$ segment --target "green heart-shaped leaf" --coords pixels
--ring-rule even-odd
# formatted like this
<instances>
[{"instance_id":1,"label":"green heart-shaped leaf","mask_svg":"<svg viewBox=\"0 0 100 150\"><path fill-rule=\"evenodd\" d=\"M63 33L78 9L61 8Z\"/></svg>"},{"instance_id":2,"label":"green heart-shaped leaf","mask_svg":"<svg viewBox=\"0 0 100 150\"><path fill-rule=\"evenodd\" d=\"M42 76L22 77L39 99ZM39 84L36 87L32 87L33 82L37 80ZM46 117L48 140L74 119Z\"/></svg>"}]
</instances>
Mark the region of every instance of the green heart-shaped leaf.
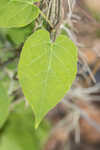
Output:
<instances>
[{"instance_id":1,"label":"green heart-shaped leaf","mask_svg":"<svg viewBox=\"0 0 100 150\"><path fill-rule=\"evenodd\" d=\"M29 38L26 42L22 51L20 60L19 65L18 74L19 78L24 94L31 105L33 109L36 118L36 122L35 126L37 127L38 126L40 122L49 110L53 108L64 96L68 90L69 90L76 75L77 69L77 51L75 46L71 40L67 37L63 35L58 36L55 42L53 43L51 42L49 34L46 30L39 30L29 37Z\"/></svg>"}]
</instances>

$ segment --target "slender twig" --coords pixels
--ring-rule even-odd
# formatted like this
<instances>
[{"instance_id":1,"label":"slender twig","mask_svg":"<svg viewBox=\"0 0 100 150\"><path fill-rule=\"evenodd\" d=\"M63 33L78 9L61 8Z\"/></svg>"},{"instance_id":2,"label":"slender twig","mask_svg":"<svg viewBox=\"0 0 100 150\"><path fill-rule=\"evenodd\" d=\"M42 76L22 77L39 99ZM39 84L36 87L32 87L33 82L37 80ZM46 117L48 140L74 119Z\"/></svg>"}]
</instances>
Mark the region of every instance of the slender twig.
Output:
<instances>
[{"instance_id":1,"label":"slender twig","mask_svg":"<svg viewBox=\"0 0 100 150\"><path fill-rule=\"evenodd\" d=\"M41 10L39 11L42 16L50 26L53 30L53 26L52 23L50 21L50 19L49 21L47 17Z\"/></svg>"}]
</instances>

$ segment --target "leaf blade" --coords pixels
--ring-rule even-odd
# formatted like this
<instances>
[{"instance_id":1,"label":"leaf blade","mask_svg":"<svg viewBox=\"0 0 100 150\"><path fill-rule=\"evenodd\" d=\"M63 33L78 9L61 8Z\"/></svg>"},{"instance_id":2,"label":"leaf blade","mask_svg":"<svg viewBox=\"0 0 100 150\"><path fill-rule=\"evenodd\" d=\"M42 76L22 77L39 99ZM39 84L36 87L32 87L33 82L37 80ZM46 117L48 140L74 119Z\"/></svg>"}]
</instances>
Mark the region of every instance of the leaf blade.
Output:
<instances>
[{"instance_id":1,"label":"leaf blade","mask_svg":"<svg viewBox=\"0 0 100 150\"><path fill-rule=\"evenodd\" d=\"M4 0L0 0L0 27L10 28L15 27L22 27L29 24L38 16L39 12L39 9L34 5L30 3L32 2L28 3L27 4L27 1L24 2L23 0L15 1Z\"/></svg>"},{"instance_id":2,"label":"leaf blade","mask_svg":"<svg viewBox=\"0 0 100 150\"><path fill-rule=\"evenodd\" d=\"M63 97L68 90L69 90L76 75L77 69L77 51L75 45L66 36L62 35L58 37L54 43L52 43L49 37L49 33L47 31L43 30L39 30L33 34L26 42L22 51L21 57L20 59L18 73L19 78L24 94L31 105L35 114L36 119L36 123L35 125L37 128L42 119L48 111L54 107ZM60 41L63 40L62 42Z\"/></svg>"}]
</instances>

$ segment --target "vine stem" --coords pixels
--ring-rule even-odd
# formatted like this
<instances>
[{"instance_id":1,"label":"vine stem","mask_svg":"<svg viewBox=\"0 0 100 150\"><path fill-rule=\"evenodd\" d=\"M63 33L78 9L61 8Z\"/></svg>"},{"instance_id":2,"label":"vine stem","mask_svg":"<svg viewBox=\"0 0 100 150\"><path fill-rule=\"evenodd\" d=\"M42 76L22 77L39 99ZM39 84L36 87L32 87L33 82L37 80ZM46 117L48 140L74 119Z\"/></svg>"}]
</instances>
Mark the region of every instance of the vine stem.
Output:
<instances>
[{"instance_id":1,"label":"vine stem","mask_svg":"<svg viewBox=\"0 0 100 150\"><path fill-rule=\"evenodd\" d=\"M53 25L52 24L48 19L44 13L40 10L41 11L39 11L42 16L50 26L53 30Z\"/></svg>"}]
</instances>

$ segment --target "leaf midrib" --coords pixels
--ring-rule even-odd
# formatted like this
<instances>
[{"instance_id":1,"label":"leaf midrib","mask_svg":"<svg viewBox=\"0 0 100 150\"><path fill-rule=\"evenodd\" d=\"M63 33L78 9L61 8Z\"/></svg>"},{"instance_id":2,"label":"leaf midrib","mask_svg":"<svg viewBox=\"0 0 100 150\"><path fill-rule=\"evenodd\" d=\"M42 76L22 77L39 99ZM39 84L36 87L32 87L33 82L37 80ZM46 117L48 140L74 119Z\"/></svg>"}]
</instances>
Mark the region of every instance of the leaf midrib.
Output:
<instances>
[{"instance_id":1,"label":"leaf midrib","mask_svg":"<svg viewBox=\"0 0 100 150\"><path fill-rule=\"evenodd\" d=\"M53 47L52 49L53 45L52 42L49 50L50 52L49 58L48 67L46 73L46 79L44 80L45 82L44 81L45 84L44 85L42 97L40 103L41 101L41 106L43 104L43 100L44 100L46 96L46 91L48 83L47 85L48 81L48 79L49 73L51 69L52 60L53 56ZM43 111L42 109L40 113L43 113Z\"/></svg>"}]
</instances>

